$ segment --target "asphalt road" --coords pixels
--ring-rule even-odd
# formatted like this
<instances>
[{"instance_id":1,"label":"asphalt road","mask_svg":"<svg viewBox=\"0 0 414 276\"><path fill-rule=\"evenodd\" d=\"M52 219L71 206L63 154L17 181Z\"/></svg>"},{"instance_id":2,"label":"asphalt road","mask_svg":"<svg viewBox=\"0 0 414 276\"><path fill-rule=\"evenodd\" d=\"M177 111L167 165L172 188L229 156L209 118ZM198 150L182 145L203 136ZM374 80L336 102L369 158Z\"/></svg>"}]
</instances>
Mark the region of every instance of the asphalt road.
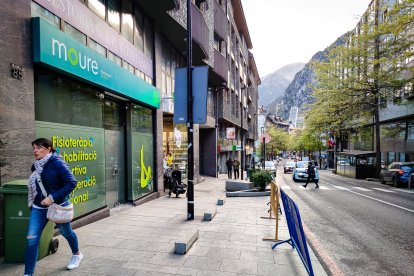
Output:
<instances>
[{"instance_id":1,"label":"asphalt road","mask_svg":"<svg viewBox=\"0 0 414 276\"><path fill-rule=\"evenodd\" d=\"M401 188L397 189L389 185L347 178L336 175L329 171L320 171L320 188L316 189L314 183L310 183L306 189L302 187L300 182L296 183L292 181L292 173L283 174L283 167L279 164L278 171L278 180L281 187L298 205L308 242L318 252L319 258L332 275L414 275L414 189Z\"/></svg>"}]
</instances>

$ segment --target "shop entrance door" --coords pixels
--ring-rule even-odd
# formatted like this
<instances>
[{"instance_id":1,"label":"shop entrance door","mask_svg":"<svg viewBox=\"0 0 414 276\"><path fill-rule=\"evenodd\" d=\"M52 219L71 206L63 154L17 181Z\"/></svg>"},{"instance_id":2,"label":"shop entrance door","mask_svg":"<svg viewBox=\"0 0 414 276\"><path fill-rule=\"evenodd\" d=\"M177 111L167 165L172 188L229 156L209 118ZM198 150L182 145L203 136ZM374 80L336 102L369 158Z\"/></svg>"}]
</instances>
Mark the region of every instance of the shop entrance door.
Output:
<instances>
[{"instance_id":1,"label":"shop entrance door","mask_svg":"<svg viewBox=\"0 0 414 276\"><path fill-rule=\"evenodd\" d=\"M105 167L106 189L106 203L109 208L113 208L121 203L125 202L126 197L125 192L125 135L125 103L118 101L106 98L105 97L103 111L104 109L104 120L105 142Z\"/></svg>"}]
</instances>

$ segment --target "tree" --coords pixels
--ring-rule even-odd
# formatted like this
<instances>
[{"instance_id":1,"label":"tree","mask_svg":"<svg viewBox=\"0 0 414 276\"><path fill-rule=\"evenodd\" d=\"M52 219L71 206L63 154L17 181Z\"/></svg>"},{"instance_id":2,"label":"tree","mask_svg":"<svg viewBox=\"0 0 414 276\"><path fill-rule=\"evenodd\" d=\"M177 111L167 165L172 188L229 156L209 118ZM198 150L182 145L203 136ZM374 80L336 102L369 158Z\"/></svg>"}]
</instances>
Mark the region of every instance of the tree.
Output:
<instances>
[{"instance_id":1,"label":"tree","mask_svg":"<svg viewBox=\"0 0 414 276\"><path fill-rule=\"evenodd\" d=\"M273 152L276 154L278 154L288 149L289 137L289 135L285 130L278 128L272 126L272 127L269 128L268 133L271 137L271 141L267 144L267 151L269 152Z\"/></svg>"},{"instance_id":2,"label":"tree","mask_svg":"<svg viewBox=\"0 0 414 276\"><path fill-rule=\"evenodd\" d=\"M379 113L387 99L407 88L413 89L413 68L407 61L414 59L413 12L413 0L400 1L392 7L387 7L385 3L381 4L379 0L374 0L355 29L347 34L342 44L329 49L326 60L314 63L314 67L318 81L318 85L313 93L317 101L309 109L307 122L312 128L337 133L344 129L366 124L373 119L375 127L376 175L378 178L381 168L380 127Z\"/></svg>"}]
</instances>

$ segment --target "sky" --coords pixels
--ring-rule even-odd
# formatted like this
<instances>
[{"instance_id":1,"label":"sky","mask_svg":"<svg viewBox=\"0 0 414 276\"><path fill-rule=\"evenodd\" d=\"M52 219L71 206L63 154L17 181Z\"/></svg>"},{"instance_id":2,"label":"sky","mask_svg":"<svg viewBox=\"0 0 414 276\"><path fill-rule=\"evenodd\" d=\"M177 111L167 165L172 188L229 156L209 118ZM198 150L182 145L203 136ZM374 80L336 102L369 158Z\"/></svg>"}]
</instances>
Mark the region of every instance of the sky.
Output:
<instances>
[{"instance_id":1,"label":"sky","mask_svg":"<svg viewBox=\"0 0 414 276\"><path fill-rule=\"evenodd\" d=\"M355 28L361 15L365 12L371 0L242 0L243 8L253 46L252 52L261 78L286 65L297 62L307 63L315 53L323 50L343 34Z\"/></svg>"}]
</instances>

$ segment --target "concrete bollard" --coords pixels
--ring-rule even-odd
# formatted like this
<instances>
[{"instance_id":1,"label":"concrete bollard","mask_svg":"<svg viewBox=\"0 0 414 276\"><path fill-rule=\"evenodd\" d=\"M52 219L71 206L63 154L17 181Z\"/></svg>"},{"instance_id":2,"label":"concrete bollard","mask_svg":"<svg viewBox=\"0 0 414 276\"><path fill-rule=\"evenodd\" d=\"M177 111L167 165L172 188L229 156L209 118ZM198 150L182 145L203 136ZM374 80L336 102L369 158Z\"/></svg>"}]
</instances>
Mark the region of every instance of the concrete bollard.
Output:
<instances>
[{"instance_id":1,"label":"concrete bollard","mask_svg":"<svg viewBox=\"0 0 414 276\"><path fill-rule=\"evenodd\" d=\"M210 212L204 213L204 220L207 221L211 221L216 214L217 210L217 208L215 207L213 208L215 209Z\"/></svg>"},{"instance_id":2,"label":"concrete bollard","mask_svg":"<svg viewBox=\"0 0 414 276\"><path fill-rule=\"evenodd\" d=\"M186 253L198 238L199 234L199 230L197 229L196 231L188 233L187 235L183 236L181 240L177 242L175 242L175 254L179 254L182 255L186 254Z\"/></svg>"}]
</instances>

